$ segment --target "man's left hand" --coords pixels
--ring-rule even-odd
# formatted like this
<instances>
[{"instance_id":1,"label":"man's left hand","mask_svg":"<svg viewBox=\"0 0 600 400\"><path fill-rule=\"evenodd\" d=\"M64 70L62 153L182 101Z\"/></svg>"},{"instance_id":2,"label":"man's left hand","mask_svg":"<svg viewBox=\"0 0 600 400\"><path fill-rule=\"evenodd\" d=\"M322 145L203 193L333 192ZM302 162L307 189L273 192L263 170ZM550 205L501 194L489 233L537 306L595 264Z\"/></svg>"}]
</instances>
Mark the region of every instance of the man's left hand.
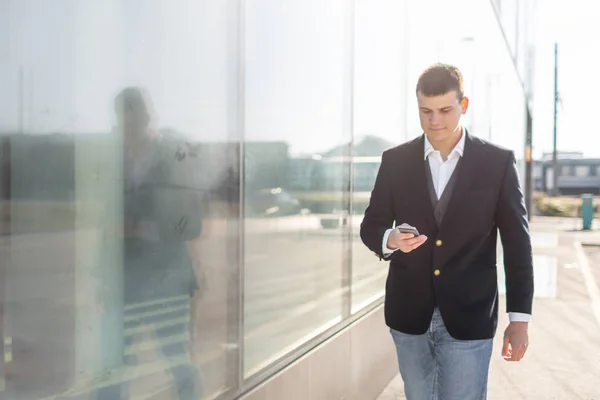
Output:
<instances>
[{"instance_id":1,"label":"man's left hand","mask_svg":"<svg viewBox=\"0 0 600 400\"><path fill-rule=\"evenodd\" d=\"M511 322L505 331L504 336L502 352L502 355L506 361L520 361L524 356L527 350L529 342L528 337L528 322Z\"/></svg>"}]
</instances>

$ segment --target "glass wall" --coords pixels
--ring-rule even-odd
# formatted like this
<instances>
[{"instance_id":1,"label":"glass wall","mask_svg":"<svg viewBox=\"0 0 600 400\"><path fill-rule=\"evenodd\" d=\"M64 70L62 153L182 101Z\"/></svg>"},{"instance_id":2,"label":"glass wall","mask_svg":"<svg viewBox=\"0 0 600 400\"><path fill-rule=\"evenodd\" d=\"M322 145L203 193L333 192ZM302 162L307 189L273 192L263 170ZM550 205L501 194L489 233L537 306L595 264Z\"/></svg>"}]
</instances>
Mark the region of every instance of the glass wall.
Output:
<instances>
[{"instance_id":1,"label":"glass wall","mask_svg":"<svg viewBox=\"0 0 600 400\"><path fill-rule=\"evenodd\" d=\"M245 142L244 199L245 203L244 250L244 374L251 375L341 320L343 311L342 306L343 273L347 250L347 227L341 222L347 219L349 204L349 165L346 161L352 137L349 124L349 54L350 36L344 1L299 0L289 1L270 0L248 3L245 18Z\"/></svg>"},{"instance_id":2,"label":"glass wall","mask_svg":"<svg viewBox=\"0 0 600 400\"><path fill-rule=\"evenodd\" d=\"M505 44L508 48L512 59L517 69L522 82L527 91L530 104L533 97L534 69L536 15L538 4L537 0L491 0L495 14L500 25L504 33Z\"/></svg>"},{"instance_id":3,"label":"glass wall","mask_svg":"<svg viewBox=\"0 0 600 400\"><path fill-rule=\"evenodd\" d=\"M353 91L354 89L353 124L354 140L353 147L353 171L352 182L353 186L352 251L352 280L351 305L353 314L383 296L387 274L387 264L381 262L362 242L359 236L360 224L369 200L383 151L407 140L406 117L406 97L410 95L406 80L407 54L406 41L398 39L405 37L406 27L406 3L390 1L357 1L355 8Z\"/></svg>"},{"instance_id":4,"label":"glass wall","mask_svg":"<svg viewBox=\"0 0 600 400\"><path fill-rule=\"evenodd\" d=\"M236 328L234 292L228 279L235 264L231 254L240 233L232 228L239 216L237 104L238 46L237 1L66 1L54 2L31 0L0 2L0 44L3 48L0 69L3 96L0 104L3 156L2 244L0 248L4 279L2 325L5 348L4 387L8 399L70 398L133 398L161 393L177 398L211 397L237 383L225 345Z\"/></svg>"},{"instance_id":5,"label":"glass wall","mask_svg":"<svg viewBox=\"0 0 600 400\"><path fill-rule=\"evenodd\" d=\"M383 302L387 267L360 242L359 229L383 152L421 134L414 90L419 73L435 61L455 63L463 70L471 108L464 121L474 134L512 149L522 159L524 142L524 94L490 2L463 0L451 4L438 0L408 1L382 0L292 0L288 1L132 0L77 1L8 0L0 3L0 171L0 348L0 399L147 399L233 399ZM468 9L481 18L463 18Z\"/></svg>"}]
</instances>

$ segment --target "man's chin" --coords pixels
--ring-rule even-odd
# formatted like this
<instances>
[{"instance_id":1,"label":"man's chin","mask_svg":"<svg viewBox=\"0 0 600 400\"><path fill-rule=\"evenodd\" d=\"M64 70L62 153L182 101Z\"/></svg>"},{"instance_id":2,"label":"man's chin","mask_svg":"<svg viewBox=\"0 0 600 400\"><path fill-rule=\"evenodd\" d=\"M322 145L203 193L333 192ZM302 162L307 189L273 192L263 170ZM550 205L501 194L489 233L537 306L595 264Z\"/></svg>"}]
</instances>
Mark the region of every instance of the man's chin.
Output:
<instances>
[{"instance_id":1,"label":"man's chin","mask_svg":"<svg viewBox=\"0 0 600 400\"><path fill-rule=\"evenodd\" d=\"M435 131L431 130L427 132L428 139L431 141L442 141L448 138L448 134L446 130L441 130Z\"/></svg>"}]
</instances>

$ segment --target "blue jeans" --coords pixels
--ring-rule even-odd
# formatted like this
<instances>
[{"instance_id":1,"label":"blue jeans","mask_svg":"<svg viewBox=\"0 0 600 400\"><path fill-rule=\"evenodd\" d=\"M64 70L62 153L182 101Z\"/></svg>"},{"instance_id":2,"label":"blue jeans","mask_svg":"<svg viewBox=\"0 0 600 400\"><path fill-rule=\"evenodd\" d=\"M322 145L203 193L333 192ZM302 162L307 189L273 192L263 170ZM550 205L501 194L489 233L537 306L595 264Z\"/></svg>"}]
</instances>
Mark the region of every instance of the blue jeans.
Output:
<instances>
[{"instance_id":1,"label":"blue jeans","mask_svg":"<svg viewBox=\"0 0 600 400\"><path fill-rule=\"evenodd\" d=\"M485 400L487 396L487 387L489 367L493 345L493 339L465 341L454 339L447 331L440 313L436 307L428 331L422 335L411 335L392 330L391 333L396 346L400 372L403 380L407 400Z\"/></svg>"}]
</instances>

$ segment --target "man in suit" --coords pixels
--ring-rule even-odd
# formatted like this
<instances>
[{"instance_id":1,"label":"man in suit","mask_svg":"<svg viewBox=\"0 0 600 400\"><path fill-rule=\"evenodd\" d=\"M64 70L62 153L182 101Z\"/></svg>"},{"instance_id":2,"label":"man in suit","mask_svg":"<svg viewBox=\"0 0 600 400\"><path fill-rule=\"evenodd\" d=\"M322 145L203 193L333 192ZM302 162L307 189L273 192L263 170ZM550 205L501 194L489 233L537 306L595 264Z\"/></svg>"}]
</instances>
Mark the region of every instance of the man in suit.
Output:
<instances>
[{"instance_id":1,"label":"man in suit","mask_svg":"<svg viewBox=\"0 0 600 400\"><path fill-rule=\"evenodd\" d=\"M123 226L124 302L129 309L124 321L126 327L146 327L146 333L125 337L132 349L147 340L155 341L160 361L181 359L189 353L189 362L175 364L167 370L172 375L173 397L179 399L199 399L202 393L202 383L199 369L195 366L194 338L196 323L195 303L200 289L198 271L199 255L194 252L192 243L201 239L202 227L201 196L193 184L194 166L188 163L177 141L164 137L150 127L154 114L154 109L148 91L138 87L129 87L122 90L115 99L114 109L117 119L116 133L121 134L123 146ZM189 303L190 322L167 329L159 324L167 321L176 303L172 298L183 298L182 302ZM134 383L130 385L126 382L122 385L115 385L102 389L98 396L102 398L120 398L127 393L133 393ZM149 352L138 351L132 356L125 356L125 363L135 368L144 364ZM176 335L183 335L185 339L169 343L166 339L173 339ZM153 312L153 316L138 316L139 311Z\"/></svg>"},{"instance_id":2,"label":"man in suit","mask_svg":"<svg viewBox=\"0 0 600 400\"><path fill-rule=\"evenodd\" d=\"M466 113L470 101L464 96L462 75L456 67L438 63L422 72L416 90L423 136L384 152L368 208L361 226L361 237L366 246L382 259L391 261L386 285L385 317L397 349L398 361L408 400L478 400L486 398L489 366L498 318L498 296L496 262L497 233L499 229L503 245L506 282L506 307L511 324L505 329L502 356L509 361L521 361L528 347L528 324L532 313L533 285L532 251L526 210L518 178L514 153L472 136L460 123L461 116ZM418 229L418 235L403 233L396 227L407 224Z\"/></svg>"}]
</instances>

